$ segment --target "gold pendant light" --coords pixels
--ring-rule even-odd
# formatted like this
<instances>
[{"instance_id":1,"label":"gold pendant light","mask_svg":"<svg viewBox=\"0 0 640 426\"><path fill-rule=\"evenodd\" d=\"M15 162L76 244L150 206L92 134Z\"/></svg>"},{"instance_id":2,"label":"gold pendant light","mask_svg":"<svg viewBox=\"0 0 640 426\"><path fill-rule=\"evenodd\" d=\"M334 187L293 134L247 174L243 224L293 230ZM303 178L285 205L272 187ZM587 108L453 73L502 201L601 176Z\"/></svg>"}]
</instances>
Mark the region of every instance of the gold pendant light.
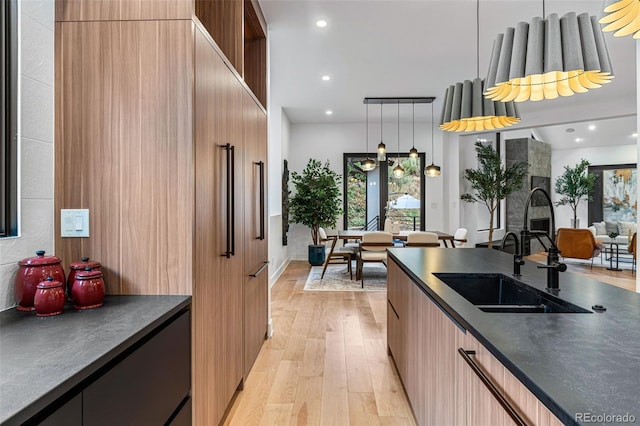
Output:
<instances>
[{"instance_id":1,"label":"gold pendant light","mask_svg":"<svg viewBox=\"0 0 640 426\"><path fill-rule=\"evenodd\" d=\"M509 27L503 34L499 34L495 40L485 87L485 97L495 101L509 102L538 101L587 92L609 82L614 77L604 37L599 27L596 16L589 16L586 12L578 15L574 12L570 12L559 18L557 14L551 14L544 20L538 16L529 23L523 22L518 23L515 28Z\"/></svg>"},{"instance_id":2,"label":"gold pendant light","mask_svg":"<svg viewBox=\"0 0 640 426\"><path fill-rule=\"evenodd\" d=\"M432 162L429 166L425 167L424 172L425 176L430 177L436 177L440 175L441 171L440 167L434 164L434 140L433 107L433 102L431 102L431 133L432 155Z\"/></svg>"},{"instance_id":3,"label":"gold pendant light","mask_svg":"<svg viewBox=\"0 0 640 426\"><path fill-rule=\"evenodd\" d=\"M367 158L361 163L361 167L363 171L370 171L375 169L376 165L375 161L373 159L369 158L368 151L368 127L369 129L368 118L369 106L367 102L366 109L366 148Z\"/></svg>"},{"instance_id":4,"label":"gold pendant light","mask_svg":"<svg viewBox=\"0 0 640 426\"><path fill-rule=\"evenodd\" d=\"M403 177L405 172L404 168L401 166L400 161L400 121L399 117L400 109L399 107L400 103L398 99L397 107L397 111L398 119L397 123L398 137L397 141L398 145L397 158L397 163L395 167L393 169L393 173L394 177L399 179Z\"/></svg>"},{"instance_id":5,"label":"gold pendant light","mask_svg":"<svg viewBox=\"0 0 640 426\"><path fill-rule=\"evenodd\" d=\"M607 5L603 11L607 14L599 20L599 24L608 24L601 30L605 32L616 31L613 35L615 37L620 37L633 34L633 39L640 39L640 0L606 0Z\"/></svg>"},{"instance_id":6,"label":"gold pendant light","mask_svg":"<svg viewBox=\"0 0 640 426\"><path fill-rule=\"evenodd\" d=\"M379 162L382 161L386 161L386 147L384 143L383 142L383 116L382 111L383 105L381 102L380 107L380 134L381 132L380 139L381 139L379 145L378 143L377 159Z\"/></svg>"},{"instance_id":7,"label":"gold pendant light","mask_svg":"<svg viewBox=\"0 0 640 426\"><path fill-rule=\"evenodd\" d=\"M446 89L439 128L446 131L457 132L471 132L500 129L520 122L520 117L514 102L495 102L485 98L483 94L484 90L484 81L479 78L479 0L476 1L476 79L457 83Z\"/></svg>"}]
</instances>

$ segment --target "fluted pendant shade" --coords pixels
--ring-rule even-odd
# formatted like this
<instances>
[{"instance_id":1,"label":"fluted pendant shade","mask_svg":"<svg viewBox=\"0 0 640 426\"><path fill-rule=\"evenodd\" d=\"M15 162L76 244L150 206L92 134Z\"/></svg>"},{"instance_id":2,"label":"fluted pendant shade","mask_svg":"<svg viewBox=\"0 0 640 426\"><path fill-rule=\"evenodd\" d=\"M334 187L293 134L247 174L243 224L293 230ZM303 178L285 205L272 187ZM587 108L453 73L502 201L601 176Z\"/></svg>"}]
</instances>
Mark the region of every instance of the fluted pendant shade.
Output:
<instances>
[{"instance_id":1,"label":"fluted pendant shade","mask_svg":"<svg viewBox=\"0 0 640 426\"><path fill-rule=\"evenodd\" d=\"M604 10L606 15L598 21L601 24L608 24L601 30L606 32L617 31L612 35L616 38L633 34L633 39L640 39L640 0L606 0L606 6Z\"/></svg>"},{"instance_id":2,"label":"fluted pendant shade","mask_svg":"<svg viewBox=\"0 0 640 426\"><path fill-rule=\"evenodd\" d=\"M491 130L503 128L517 123L521 120L514 102L495 102L483 97L483 82L479 77L471 81L466 79L463 83L459 82L446 89L443 107L440 119L440 129L455 132L465 132Z\"/></svg>"},{"instance_id":3,"label":"fluted pendant shade","mask_svg":"<svg viewBox=\"0 0 640 426\"><path fill-rule=\"evenodd\" d=\"M494 43L484 95L491 100L506 102L511 101L520 102L528 100L537 101L586 92L608 82L614 77L605 41L596 16L589 16L586 12L577 16L575 12L570 12L559 19L557 14L550 14L545 21L536 16L530 23L521 22L514 28L508 28L504 34L499 34Z\"/></svg>"}]
</instances>

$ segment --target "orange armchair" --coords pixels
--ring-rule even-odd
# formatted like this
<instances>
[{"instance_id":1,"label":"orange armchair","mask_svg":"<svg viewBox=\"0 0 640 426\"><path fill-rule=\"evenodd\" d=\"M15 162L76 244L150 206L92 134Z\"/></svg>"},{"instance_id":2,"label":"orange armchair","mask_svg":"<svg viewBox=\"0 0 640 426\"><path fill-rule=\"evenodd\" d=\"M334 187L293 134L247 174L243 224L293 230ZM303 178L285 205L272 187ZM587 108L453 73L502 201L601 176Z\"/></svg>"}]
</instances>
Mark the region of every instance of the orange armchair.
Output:
<instances>
[{"instance_id":1,"label":"orange armchair","mask_svg":"<svg viewBox=\"0 0 640 426\"><path fill-rule=\"evenodd\" d=\"M591 268L593 265L593 258L600 254L601 247L597 242L591 231L587 229L559 228L556 237L556 244L562 257L567 258L591 259Z\"/></svg>"}]
</instances>

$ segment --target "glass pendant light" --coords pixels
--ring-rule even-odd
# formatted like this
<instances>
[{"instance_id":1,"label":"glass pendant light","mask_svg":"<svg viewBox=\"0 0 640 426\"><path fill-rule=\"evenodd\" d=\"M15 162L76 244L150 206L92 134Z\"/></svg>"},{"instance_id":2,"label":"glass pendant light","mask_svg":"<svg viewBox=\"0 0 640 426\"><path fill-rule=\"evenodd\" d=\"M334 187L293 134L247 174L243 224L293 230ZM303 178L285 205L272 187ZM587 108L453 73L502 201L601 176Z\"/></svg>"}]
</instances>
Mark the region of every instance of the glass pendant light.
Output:
<instances>
[{"instance_id":1,"label":"glass pendant light","mask_svg":"<svg viewBox=\"0 0 640 426\"><path fill-rule=\"evenodd\" d=\"M409 157L413 160L417 159L418 157L418 152L416 148L415 147L415 102L412 102L412 147L409 152Z\"/></svg>"},{"instance_id":2,"label":"glass pendant light","mask_svg":"<svg viewBox=\"0 0 640 426\"><path fill-rule=\"evenodd\" d=\"M400 130L399 109L399 104L400 106L399 100L397 105L398 111L398 145L397 160L397 164L393 169L393 174L395 178L402 178L404 175L405 170L404 169L400 164Z\"/></svg>"},{"instance_id":3,"label":"glass pendant light","mask_svg":"<svg viewBox=\"0 0 640 426\"><path fill-rule=\"evenodd\" d=\"M432 152L432 162L429 166L425 167L424 172L425 176L430 177L435 177L439 176L441 172L441 168L434 164L434 147L433 124L433 100L431 103L431 130Z\"/></svg>"},{"instance_id":4,"label":"glass pendant light","mask_svg":"<svg viewBox=\"0 0 640 426\"><path fill-rule=\"evenodd\" d=\"M379 144L378 145L378 150L377 157L378 161L386 161L386 147L384 143L383 142L383 116L382 111L383 107L383 103L381 101L380 112L380 124L381 132L380 130L381 135L380 136L381 140Z\"/></svg>"},{"instance_id":5,"label":"glass pendant light","mask_svg":"<svg viewBox=\"0 0 640 426\"><path fill-rule=\"evenodd\" d=\"M361 168L365 171L369 171L374 170L376 165L375 161L368 156L368 117L369 105L367 102L366 111L366 149L367 157L361 164Z\"/></svg>"}]
</instances>

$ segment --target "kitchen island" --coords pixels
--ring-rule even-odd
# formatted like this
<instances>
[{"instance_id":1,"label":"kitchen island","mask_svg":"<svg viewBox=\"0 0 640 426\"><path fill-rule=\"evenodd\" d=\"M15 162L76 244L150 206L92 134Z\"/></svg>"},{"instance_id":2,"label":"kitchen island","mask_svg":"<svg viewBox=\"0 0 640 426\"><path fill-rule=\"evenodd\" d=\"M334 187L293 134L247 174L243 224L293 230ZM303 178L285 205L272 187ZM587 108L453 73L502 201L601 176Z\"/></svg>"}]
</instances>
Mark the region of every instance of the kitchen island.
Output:
<instances>
[{"instance_id":1,"label":"kitchen island","mask_svg":"<svg viewBox=\"0 0 640 426\"><path fill-rule=\"evenodd\" d=\"M30 423L57 424L162 424L171 419L190 419L189 395L191 386L190 369L190 296L107 296L101 308L78 311L67 306L63 314L51 317L37 317L35 313L23 312L12 309L0 313L0 425Z\"/></svg>"},{"instance_id":2,"label":"kitchen island","mask_svg":"<svg viewBox=\"0 0 640 426\"><path fill-rule=\"evenodd\" d=\"M513 256L499 251L482 249L447 250L436 248L389 248L388 329L388 346L396 364L419 424L508 424L512 421L504 412L503 407L487 408L487 401L496 399L491 395L484 399L485 386L475 376L458 350L471 354L498 390L523 418L525 424L583 424L640 421L640 294L632 292L566 272L560 274L560 298L585 309L590 313L504 313L484 312L436 277L433 273L500 273L510 277L513 271ZM518 280L545 293L546 272L527 260ZM591 308L602 304L607 310L600 313Z\"/></svg>"}]
</instances>

